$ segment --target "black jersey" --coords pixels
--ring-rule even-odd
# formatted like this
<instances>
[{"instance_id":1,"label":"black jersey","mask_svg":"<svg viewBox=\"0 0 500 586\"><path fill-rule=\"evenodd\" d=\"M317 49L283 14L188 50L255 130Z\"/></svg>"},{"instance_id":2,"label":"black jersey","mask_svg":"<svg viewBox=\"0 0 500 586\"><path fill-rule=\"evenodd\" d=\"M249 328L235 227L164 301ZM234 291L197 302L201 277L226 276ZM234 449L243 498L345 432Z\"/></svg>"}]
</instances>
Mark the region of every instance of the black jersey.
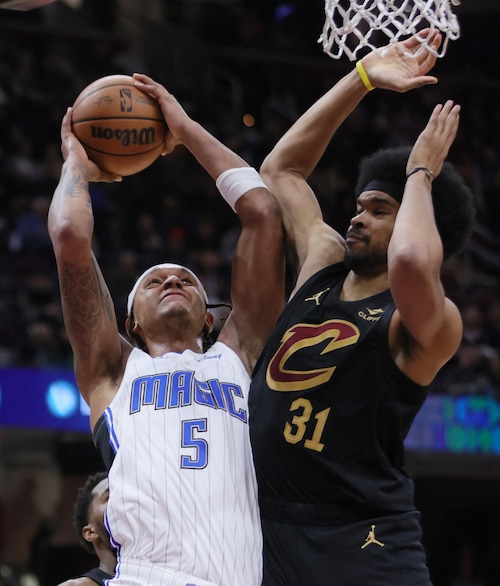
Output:
<instances>
[{"instance_id":1,"label":"black jersey","mask_svg":"<svg viewBox=\"0 0 500 586\"><path fill-rule=\"evenodd\" d=\"M362 300L347 302L339 300L339 294L348 270L343 262L321 270L304 284L285 308L256 366L250 392L250 431L261 501L262 517L308 525L339 525L363 519L414 510L412 481L404 471L404 439L426 396L427 389L411 381L395 364L388 347L388 328L395 306L389 290Z\"/></svg>"},{"instance_id":2,"label":"black jersey","mask_svg":"<svg viewBox=\"0 0 500 586\"><path fill-rule=\"evenodd\" d=\"M100 586L105 586L105 581L110 580L113 576L107 573L103 570L99 568L95 568L82 575L82 577L87 577L94 581Z\"/></svg>"}]
</instances>

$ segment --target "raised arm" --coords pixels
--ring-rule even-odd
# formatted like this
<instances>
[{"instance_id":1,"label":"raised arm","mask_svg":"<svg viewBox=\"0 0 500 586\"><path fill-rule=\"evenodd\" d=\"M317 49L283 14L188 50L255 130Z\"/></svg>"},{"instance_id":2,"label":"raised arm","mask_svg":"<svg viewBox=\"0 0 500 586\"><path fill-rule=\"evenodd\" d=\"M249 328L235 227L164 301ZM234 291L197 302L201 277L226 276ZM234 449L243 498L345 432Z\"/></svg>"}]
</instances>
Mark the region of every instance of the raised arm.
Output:
<instances>
[{"instance_id":1,"label":"raised arm","mask_svg":"<svg viewBox=\"0 0 500 586\"><path fill-rule=\"evenodd\" d=\"M264 344L282 310L284 301L284 239L280 212L276 201L271 195L257 173L239 156L224 145L200 125L189 117L176 100L162 85L142 74L134 74L138 87L157 99L161 107L169 129L167 134L165 153L169 152L178 144L184 145L218 184L221 192L237 213L242 226L233 262L231 295L233 309L218 338L238 353L251 373Z\"/></svg>"},{"instance_id":2,"label":"raised arm","mask_svg":"<svg viewBox=\"0 0 500 586\"><path fill-rule=\"evenodd\" d=\"M462 324L458 309L445 295L440 278L440 272L443 259L443 246L436 223L432 194L432 182L440 173L458 129L460 107L449 100L445 105L436 106L425 128L418 138L410 154L407 165L407 173L419 168L408 177L401 205L397 215L388 250L388 271L390 287L397 309L393 325L397 326L394 332L396 345L402 336L410 338L410 343L404 346L409 349L399 358L405 361L399 364L409 376L422 384L428 384L434 377L438 369L454 354L460 342L462 330Z\"/></svg>"},{"instance_id":3,"label":"raised arm","mask_svg":"<svg viewBox=\"0 0 500 586\"><path fill-rule=\"evenodd\" d=\"M323 155L336 130L369 91L355 68L342 79L303 114L277 144L262 164L261 173L270 190L277 199L281 208L287 237L297 256L300 273L297 283L297 288L312 274L325 266L344 259L344 238L323 222L322 212L314 195L306 180ZM427 51L417 53L420 43L415 37L403 42L391 45L382 58L378 52L371 52L360 61L373 87L402 92L428 84L436 83L436 78L425 75L435 63L435 56ZM438 48L442 37L435 32L432 44ZM402 45L406 53L416 53L418 57L405 56Z\"/></svg>"},{"instance_id":4,"label":"raised arm","mask_svg":"<svg viewBox=\"0 0 500 586\"><path fill-rule=\"evenodd\" d=\"M75 373L80 392L92 409L99 410L96 401L96 389L102 390L102 382L116 378L121 371L127 346L119 334L111 298L91 248L94 221L89 193L89 180L110 181L117 180L116 176L101 173L97 167L89 161L85 151L71 131L71 111L69 108L61 125L62 151L64 159L59 182L52 199L48 219L48 225L56 259L65 325L74 355ZM110 399L101 396L99 400L103 409Z\"/></svg>"}]
</instances>

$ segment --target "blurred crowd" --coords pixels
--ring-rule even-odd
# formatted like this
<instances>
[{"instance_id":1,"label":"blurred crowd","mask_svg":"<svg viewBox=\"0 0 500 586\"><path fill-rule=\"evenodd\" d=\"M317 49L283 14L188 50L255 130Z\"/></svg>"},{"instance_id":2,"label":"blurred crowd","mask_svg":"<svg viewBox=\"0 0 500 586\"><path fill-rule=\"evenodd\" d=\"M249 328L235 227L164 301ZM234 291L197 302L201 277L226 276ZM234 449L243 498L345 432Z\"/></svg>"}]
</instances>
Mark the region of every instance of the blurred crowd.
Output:
<instances>
[{"instance_id":1,"label":"blurred crowd","mask_svg":"<svg viewBox=\"0 0 500 586\"><path fill-rule=\"evenodd\" d=\"M183 76L183 64L173 71L168 49L150 61L146 52L136 53L133 43L111 32L116 26L115 1L84 0L82 14L87 26L75 35L63 24L70 11L61 5L58 23L48 32L39 12L17 14L0 10L0 367L72 367L72 356L63 323L55 264L47 229L47 212L61 169L59 126L66 109L87 84L104 75L142 70L168 86L188 112L257 168L289 125L352 65L323 58L316 42L322 25L321 10L314 14L309 0L278 3L264 0L219 3L173 0L156 2L166 26L194 37L200 68ZM457 395L474 393L500 396L500 238L496 220L500 211L500 71L495 60L498 53L496 34L488 34L496 20L484 21L477 35L467 32L473 18L464 23L463 43L450 44L447 55L434 69L440 83L402 95L379 91L372 92L341 127L319 166L310 179L323 207L326 220L343 233L355 208L354 187L359 159L379 148L413 143L435 104L451 97L462 105L461 127L449 157L473 191L477 210L475 230L464 252L443 266L443 283L449 297L459 306L464 322L463 341L456 355L442 370L432 385L432 392ZM193 268L203 281L212 303L229 301L230 262L240 223L218 193L212 180L187 151L179 146L173 153L156 161L150 168L117 184L91 184L91 195L95 218L94 250L114 300L119 324L124 325L126 298L137 276L151 264L167 261L183 263ZM457 550L456 579L440 581L447 586L487 586L498 583L498 555L490 556L496 567L478 573L478 560ZM0 585L18 586L0 567ZM288 259L289 289L293 280L293 261ZM163 36L154 46L168 46L169 35ZM220 325L226 313L219 311L215 326ZM213 84L214 79L230 80L230 85ZM261 274L262 286L274 275Z\"/></svg>"},{"instance_id":2,"label":"blurred crowd","mask_svg":"<svg viewBox=\"0 0 500 586\"><path fill-rule=\"evenodd\" d=\"M261 63L260 88L256 93L255 62L240 85L251 99L241 101L253 110L252 122L243 123L239 113L224 110L217 102L219 98L195 79L164 80L162 70L150 71L122 41L44 34L42 28L15 38L15 27L4 23L0 41L0 312L0 366L72 367L72 357L62 319L55 265L47 230L47 210L60 173L61 161L59 131L63 113L87 84L104 74L133 72L138 66L168 86L192 116L258 168L263 158L296 117L344 72L337 63L330 69L310 66L301 70L298 64ZM444 265L443 279L448 295L459 305L465 322L462 347L433 383L434 393L484 393L500 395L500 300L499 291L500 241L496 227L500 199L500 80L490 79L488 88L467 75L472 69L450 51L450 58L436 65L440 83L402 96L383 92L371 93L341 128L310 181L322 203L326 219L343 233L354 210L353 187L360 158L378 148L412 143L437 102L450 97L463 105L460 132L450 156L475 194L477 212L476 229L464 253ZM121 184L92 184L91 194L95 217L94 249L115 302L119 324L125 321L125 299L139 273L147 266L165 260L187 264L200 274L212 302L228 302L230 263L239 227L236 217L219 196L211 179L185 150L179 147L174 153L157 161L146 171L124 179ZM272 16L253 10L240 21L238 35L250 38L252 46L263 46L272 37L276 50L286 49L295 27L287 25L286 11ZM220 56L226 69L239 68L231 50ZM174 2L169 5L170 16L185 26ZM262 22L274 22L273 34L263 32ZM223 38L231 45L237 43L235 35ZM207 43L215 33L205 26ZM218 25L235 31L223 18ZM288 271L291 283L293 269L290 258ZM261 275L264 284L272 275ZM454 66L460 61L460 77ZM216 324L225 318L221 312Z\"/></svg>"}]
</instances>

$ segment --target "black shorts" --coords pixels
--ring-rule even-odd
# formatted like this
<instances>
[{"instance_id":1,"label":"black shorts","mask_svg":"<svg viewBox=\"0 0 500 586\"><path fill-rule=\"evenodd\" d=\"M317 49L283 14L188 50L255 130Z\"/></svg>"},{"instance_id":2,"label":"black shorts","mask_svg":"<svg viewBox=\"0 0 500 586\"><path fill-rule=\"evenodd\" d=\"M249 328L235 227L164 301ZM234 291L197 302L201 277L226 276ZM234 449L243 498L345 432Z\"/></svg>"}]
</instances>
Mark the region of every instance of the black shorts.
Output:
<instances>
[{"instance_id":1,"label":"black shorts","mask_svg":"<svg viewBox=\"0 0 500 586\"><path fill-rule=\"evenodd\" d=\"M359 521L340 526L309 526L285 523L275 520L263 519L264 547L264 575L263 586L432 586L421 540L420 514L416 511Z\"/></svg>"}]
</instances>

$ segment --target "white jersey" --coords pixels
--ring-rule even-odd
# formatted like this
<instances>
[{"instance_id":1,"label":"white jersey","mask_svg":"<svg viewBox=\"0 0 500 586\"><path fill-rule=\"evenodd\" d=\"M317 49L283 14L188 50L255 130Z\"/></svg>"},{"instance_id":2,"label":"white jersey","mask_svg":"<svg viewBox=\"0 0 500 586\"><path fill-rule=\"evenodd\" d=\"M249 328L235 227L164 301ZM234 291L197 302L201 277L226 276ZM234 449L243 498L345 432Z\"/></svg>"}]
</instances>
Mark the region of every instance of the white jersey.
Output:
<instances>
[{"instance_id":1,"label":"white jersey","mask_svg":"<svg viewBox=\"0 0 500 586\"><path fill-rule=\"evenodd\" d=\"M109 473L109 500L105 519L112 543L118 550L117 576L110 584L144 585L199 584L212 583L221 586L261 586L262 542L255 476L248 429L248 395L250 378L238 356L222 342L216 342L205 354L185 350L182 354L171 353L155 358L138 349L133 350L128 360L122 382L115 397L103 415L107 430L106 436L115 454ZM95 443L102 452L102 436ZM181 580L171 579L179 571ZM96 427L105 428L101 419ZM131 568L138 575L130 577Z\"/></svg>"}]
</instances>

